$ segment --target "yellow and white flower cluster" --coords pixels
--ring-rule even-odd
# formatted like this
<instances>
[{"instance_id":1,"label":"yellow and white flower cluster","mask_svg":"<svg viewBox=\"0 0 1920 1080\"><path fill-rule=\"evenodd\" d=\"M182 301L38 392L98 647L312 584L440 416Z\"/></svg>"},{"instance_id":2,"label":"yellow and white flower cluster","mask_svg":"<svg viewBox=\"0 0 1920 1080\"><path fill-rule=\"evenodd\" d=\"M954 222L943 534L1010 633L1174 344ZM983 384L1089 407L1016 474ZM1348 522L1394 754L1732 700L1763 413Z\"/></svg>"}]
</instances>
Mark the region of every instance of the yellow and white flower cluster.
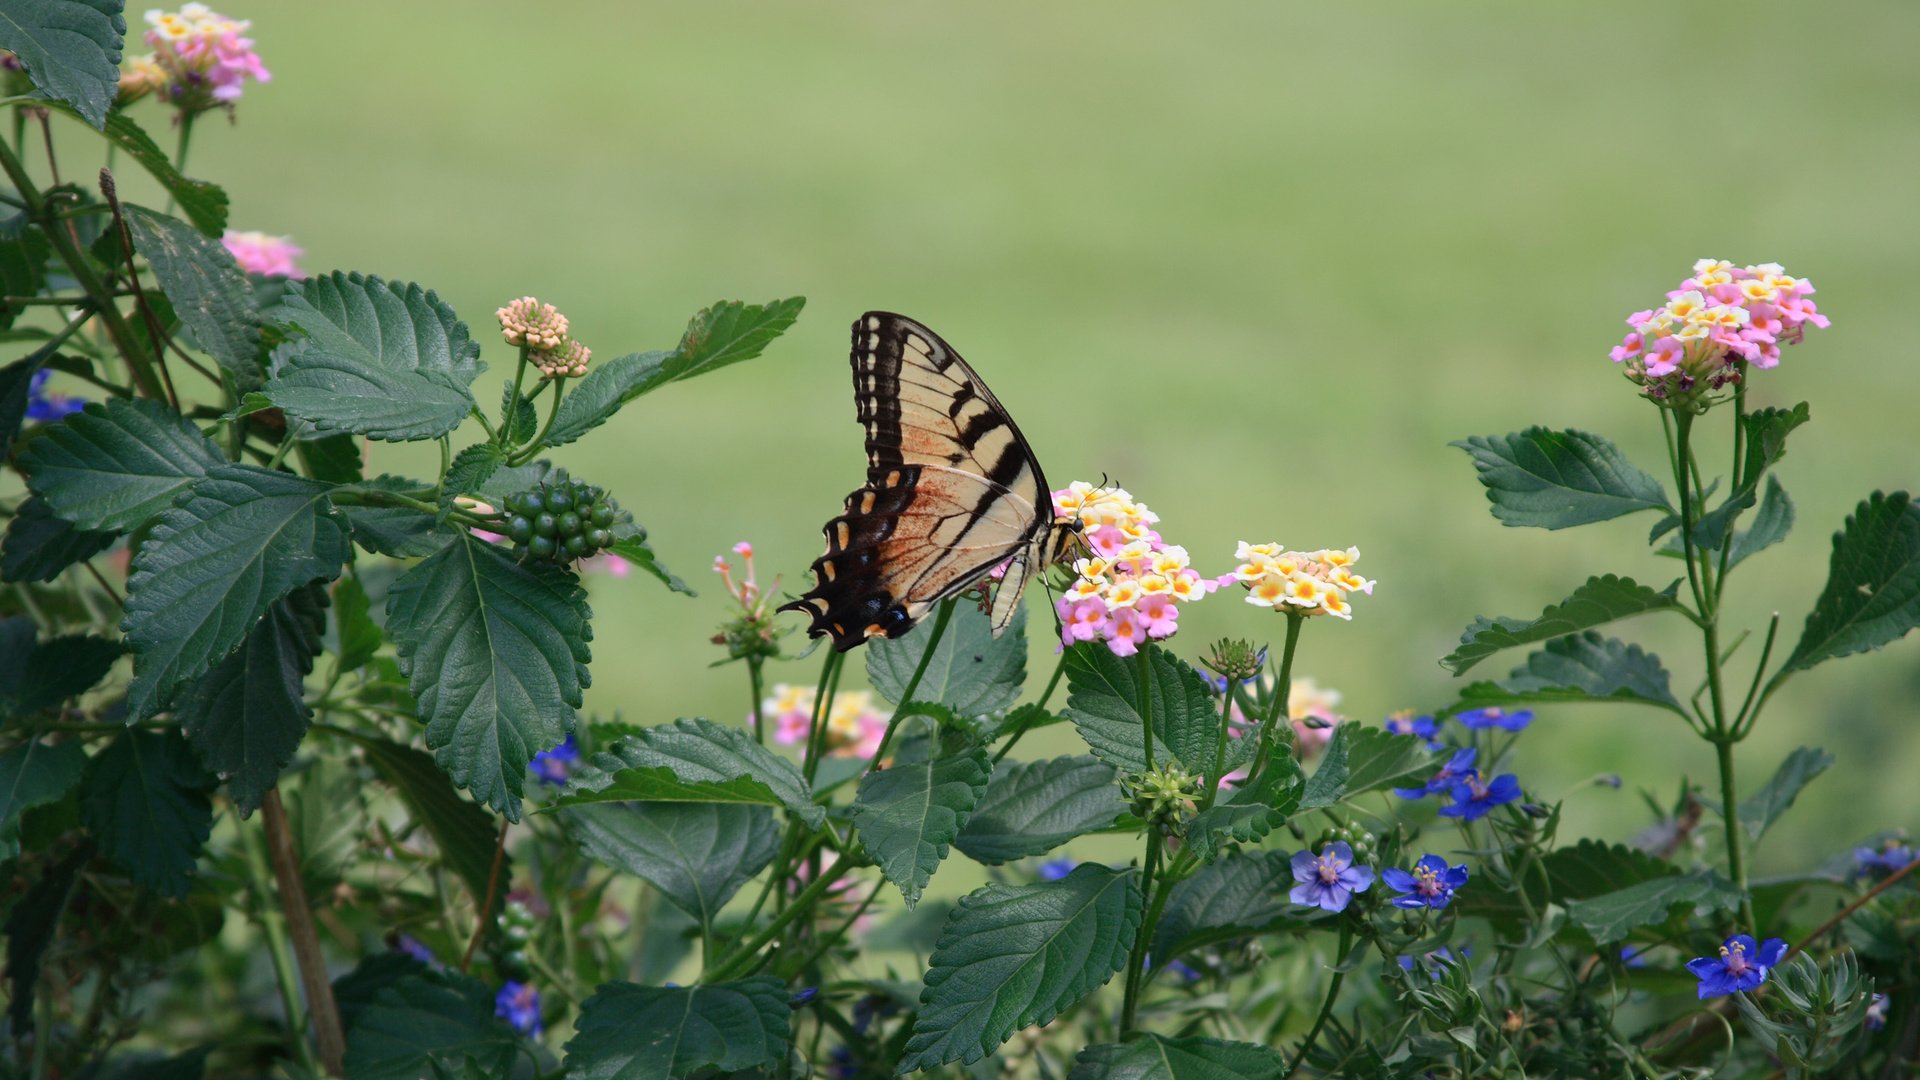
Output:
<instances>
[{"instance_id":1,"label":"yellow and white flower cluster","mask_svg":"<svg viewBox=\"0 0 1920 1080\"><path fill-rule=\"evenodd\" d=\"M1178 604L1197 601L1219 585L1192 568L1186 548L1165 544L1154 527L1159 517L1121 488L1100 488L1078 481L1052 494L1056 515L1061 520L1079 520L1092 555L1074 562L1075 580L1055 605L1062 624L1062 644L1068 646L1079 641L1104 641L1117 656L1134 655L1142 641L1167 638L1177 631Z\"/></svg>"},{"instance_id":2,"label":"yellow and white flower cluster","mask_svg":"<svg viewBox=\"0 0 1920 1080\"><path fill-rule=\"evenodd\" d=\"M1352 569L1361 554L1357 548L1329 549L1307 552L1286 550L1277 543L1250 544L1241 540L1234 555L1240 562L1231 577L1248 588L1247 603L1304 615L1328 615L1351 620L1350 595L1357 592L1371 595L1375 582L1360 576Z\"/></svg>"},{"instance_id":3,"label":"yellow and white flower cluster","mask_svg":"<svg viewBox=\"0 0 1920 1080\"><path fill-rule=\"evenodd\" d=\"M877 708L872 692L865 690L840 690L834 697L825 725L824 753L828 756L869 757L877 750L889 717ZM812 687L783 684L775 684L762 703L762 716L773 721L776 741L788 745L804 744L809 732L817 691Z\"/></svg>"}]
</instances>

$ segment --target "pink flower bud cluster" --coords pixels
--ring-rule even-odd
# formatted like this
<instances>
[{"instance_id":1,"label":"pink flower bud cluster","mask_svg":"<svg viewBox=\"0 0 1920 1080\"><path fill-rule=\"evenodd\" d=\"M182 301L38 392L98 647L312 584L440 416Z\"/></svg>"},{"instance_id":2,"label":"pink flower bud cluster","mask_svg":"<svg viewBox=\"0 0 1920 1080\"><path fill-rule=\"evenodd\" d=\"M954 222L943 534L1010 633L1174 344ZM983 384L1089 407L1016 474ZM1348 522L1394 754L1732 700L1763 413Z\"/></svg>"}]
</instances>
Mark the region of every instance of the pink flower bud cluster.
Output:
<instances>
[{"instance_id":1,"label":"pink flower bud cluster","mask_svg":"<svg viewBox=\"0 0 1920 1080\"><path fill-rule=\"evenodd\" d=\"M1153 527L1159 518L1122 488L1098 488L1079 480L1052 495L1057 520L1078 520L1094 556L1074 561L1075 580L1055 604L1061 621L1063 647L1078 641L1102 641L1118 656L1134 655L1143 641L1171 637L1178 629L1179 604L1198 601L1220 585L1191 568L1188 552L1183 547L1165 544Z\"/></svg>"},{"instance_id":2,"label":"pink flower bud cluster","mask_svg":"<svg viewBox=\"0 0 1920 1080\"><path fill-rule=\"evenodd\" d=\"M296 265L296 260L305 253L303 249L292 242L290 237L270 235L260 231L239 231L228 229L223 235L222 244L233 257L241 270L254 275L300 280L308 275Z\"/></svg>"},{"instance_id":3,"label":"pink flower bud cluster","mask_svg":"<svg viewBox=\"0 0 1920 1080\"><path fill-rule=\"evenodd\" d=\"M1241 561L1230 578L1248 588L1247 603L1300 615L1331 615L1346 620L1351 620L1350 594L1357 592L1371 595L1375 582L1362 577L1352 570L1360 555L1358 548L1324 549L1312 552L1286 551L1277 543L1251 544L1241 540L1234 556Z\"/></svg>"},{"instance_id":4,"label":"pink flower bud cluster","mask_svg":"<svg viewBox=\"0 0 1920 1080\"><path fill-rule=\"evenodd\" d=\"M255 51L253 39L245 36L251 22L231 19L199 3L187 3L177 13L151 9L144 15L149 28L143 37L156 50L147 57L135 59L121 89L123 97L155 92L185 112L195 113L230 105L241 97L247 78L264 84L272 77Z\"/></svg>"},{"instance_id":5,"label":"pink flower bud cluster","mask_svg":"<svg viewBox=\"0 0 1920 1080\"><path fill-rule=\"evenodd\" d=\"M829 756L871 757L878 749L887 726L888 716L876 709L871 691L842 689L833 697L831 709L825 723L825 753ZM776 684L762 703L761 713L763 720L773 722L775 740L786 745L804 745L809 733L817 691L812 687Z\"/></svg>"},{"instance_id":6,"label":"pink flower bud cluster","mask_svg":"<svg viewBox=\"0 0 1920 1080\"><path fill-rule=\"evenodd\" d=\"M576 378L586 374L591 351L581 343L568 337L569 320L551 304L544 304L529 295L512 301L496 311L507 344L528 347L528 359L540 372L543 379Z\"/></svg>"},{"instance_id":7,"label":"pink flower bud cluster","mask_svg":"<svg viewBox=\"0 0 1920 1080\"><path fill-rule=\"evenodd\" d=\"M1747 365L1766 370L1779 365L1781 347L1801 342L1807 325L1824 328L1830 323L1810 297L1816 291L1809 280L1788 276L1778 263L1736 267L1723 260L1703 259L1695 262L1693 275L1667 294L1665 306L1632 313L1626 320L1631 330L1609 355L1615 363L1626 363L1628 376L1652 399L1663 400L1740 382Z\"/></svg>"}]
</instances>

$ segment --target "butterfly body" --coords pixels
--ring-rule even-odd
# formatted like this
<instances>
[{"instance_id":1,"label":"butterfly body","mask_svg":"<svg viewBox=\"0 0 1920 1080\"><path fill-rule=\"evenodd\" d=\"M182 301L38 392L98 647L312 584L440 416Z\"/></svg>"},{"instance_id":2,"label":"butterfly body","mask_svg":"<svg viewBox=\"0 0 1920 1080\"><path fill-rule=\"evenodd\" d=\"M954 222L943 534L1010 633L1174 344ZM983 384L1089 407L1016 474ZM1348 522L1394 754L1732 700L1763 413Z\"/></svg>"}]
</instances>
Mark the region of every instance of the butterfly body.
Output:
<instances>
[{"instance_id":1,"label":"butterfly body","mask_svg":"<svg viewBox=\"0 0 1920 1080\"><path fill-rule=\"evenodd\" d=\"M905 316L876 311L865 314L853 324L851 360L858 417L866 432L867 482L847 496L842 513L825 524L826 552L813 563L814 587L781 610L802 610L811 616L810 636L831 635L835 648L845 651L876 635L903 635L938 602L962 592L1002 563L1007 567L992 609L995 636L1011 623L1027 578L1059 556L1075 530L1054 520L1050 491L1035 455L1010 416L967 363L932 330Z\"/></svg>"}]
</instances>

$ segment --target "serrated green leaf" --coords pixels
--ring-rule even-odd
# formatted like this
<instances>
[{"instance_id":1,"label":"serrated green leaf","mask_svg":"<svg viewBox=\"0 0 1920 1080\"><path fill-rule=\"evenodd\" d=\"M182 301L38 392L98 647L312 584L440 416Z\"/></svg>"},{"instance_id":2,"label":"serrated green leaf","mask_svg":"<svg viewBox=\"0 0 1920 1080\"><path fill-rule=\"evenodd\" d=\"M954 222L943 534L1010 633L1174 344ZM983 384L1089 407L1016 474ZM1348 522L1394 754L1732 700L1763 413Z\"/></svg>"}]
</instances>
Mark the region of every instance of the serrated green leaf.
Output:
<instances>
[{"instance_id":1,"label":"serrated green leaf","mask_svg":"<svg viewBox=\"0 0 1920 1080\"><path fill-rule=\"evenodd\" d=\"M134 728L124 731L92 759L81 789L81 818L103 852L138 884L177 899L185 896L194 868L212 826L212 808L207 792L212 785L184 738L176 731L161 733Z\"/></svg>"},{"instance_id":2,"label":"serrated green leaf","mask_svg":"<svg viewBox=\"0 0 1920 1080\"><path fill-rule=\"evenodd\" d=\"M23 716L55 708L91 689L105 677L126 650L122 643L88 635L65 635L37 643L24 650L24 666L17 681L0 678L0 717L11 715Z\"/></svg>"},{"instance_id":3,"label":"serrated green leaf","mask_svg":"<svg viewBox=\"0 0 1920 1080\"><path fill-rule=\"evenodd\" d=\"M1770 475L1766 481L1765 491L1749 528L1736 534L1729 556L1728 568L1736 566L1752 555L1785 539L1792 529L1795 519L1794 505L1777 478Z\"/></svg>"},{"instance_id":4,"label":"serrated green leaf","mask_svg":"<svg viewBox=\"0 0 1920 1080\"><path fill-rule=\"evenodd\" d=\"M1331 742L1344 742L1345 780L1340 798L1348 798L1369 792L1398 786L1410 777L1430 775L1435 768L1434 755L1419 736L1393 734L1385 729L1344 723L1336 727L1327 752L1332 754Z\"/></svg>"},{"instance_id":5,"label":"serrated green leaf","mask_svg":"<svg viewBox=\"0 0 1920 1080\"><path fill-rule=\"evenodd\" d=\"M509 1076L520 1048L518 1034L495 1016L494 991L477 979L449 971L435 971L406 976L375 994L370 1003L358 1009L347 1039L345 1073L356 1080L417 1080L430 1074L436 1063L458 1065L471 1058L481 1064L487 1076Z\"/></svg>"},{"instance_id":6,"label":"serrated green leaf","mask_svg":"<svg viewBox=\"0 0 1920 1080\"><path fill-rule=\"evenodd\" d=\"M1656 655L1591 630L1550 641L1504 680L1475 682L1460 690L1460 700L1448 710L1449 714L1492 706L1517 703L1631 702L1664 708L1684 717L1688 715L1669 690L1669 676Z\"/></svg>"},{"instance_id":7,"label":"serrated green leaf","mask_svg":"<svg viewBox=\"0 0 1920 1080\"><path fill-rule=\"evenodd\" d=\"M1070 698L1066 714L1096 756L1114 766L1123 776L1146 771L1137 657L1119 658L1103 645L1080 643L1068 649L1064 667ZM1149 658L1156 764L1170 756L1197 776L1212 766L1221 717L1211 688L1197 671L1161 647L1149 644L1142 648Z\"/></svg>"},{"instance_id":8,"label":"serrated green leaf","mask_svg":"<svg viewBox=\"0 0 1920 1080\"><path fill-rule=\"evenodd\" d=\"M304 679L311 673L324 631L327 593L323 586L308 584L271 605L237 650L223 659L182 693L175 709L177 723L205 766L227 785L229 795L243 818L251 814L274 786L308 729L313 714L304 698Z\"/></svg>"},{"instance_id":9,"label":"serrated green leaf","mask_svg":"<svg viewBox=\"0 0 1920 1080\"><path fill-rule=\"evenodd\" d=\"M104 3L81 0L11 0L0 12L0 48L15 53L35 87L52 98L69 104L88 124L101 129L117 94L123 38L127 28L118 2Z\"/></svg>"},{"instance_id":10,"label":"serrated green leaf","mask_svg":"<svg viewBox=\"0 0 1920 1080\"><path fill-rule=\"evenodd\" d=\"M362 442L352 435L340 434L317 438L303 436L296 440L295 453L304 473L314 479L335 484L359 483L362 479Z\"/></svg>"},{"instance_id":11,"label":"serrated green leaf","mask_svg":"<svg viewBox=\"0 0 1920 1080\"><path fill-rule=\"evenodd\" d=\"M1045 1024L1124 968L1139 925L1141 901L1137 873L1088 863L1079 866L1063 880L1025 885L989 884L963 897L949 918L931 958L911 1036L896 1070L901 1074L958 1060L967 1065L991 1053L1020 1028Z\"/></svg>"},{"instance_id":12,"label":"serrated green leaf","mask_svg":"<svg viewBox=\"0 0 1920 1080\"><path fill-rule=\"evenodd\" d=\"M1746 413L1740 418L1745 430L1743 477L1743 486L1750 489L1757 486L1763 473L1772 468L1785 454L1787 437L1793 431L1810 420L1809 404L1802 402L1789 409L1767 408Z\"/></svg>"},{"instance_id":13,"label":"serrated green leaf","mask_svg":"<svg viewBox=\"0 0 1920 1080\"><path fill-rule=\"evenodd\" d=\"M384 281L378 277L338 272L293 285L267 318L287 328L289 340L274 349L266 395L291 416L310 421L319 433L350 432L382 440L415 440L439 437L458 427L476 405L468 386L484 367L477 361L479 348L450 306L416 284Z\"/></svg>"},{"instance_id":14,"label":"serrated green leaf","mask_svg":"<svg viewBox=\"0 0 1920 1080\"><path fill-rule=\"evenodd\" d=\"M7 304L3 297L38 297L44 289L51 246L44 234L29 222L23 211L0 220L0 290L0 330L8 329L25 309L25 305ZM37 354L7 367L17 374L18 387L17 398L12 392L0 393L0 458L6 454L8 444L20 424L25 405L25 380L41 365Z\"/></svg>"},{"instance_id":15,"label":"serrated green leaf","mask_svg":"<svg viewBox=\"0 0 1920 1080\"><path fill-rule=\"evenodd\" d=\"M677 348L670 352L650 352L625 355L596 366L566 395L545 443L549 448L573 442L611 418L623 405L660 386L756 357L794 322L806 301L797 297L756 306L733 301L718 303L694 316Z\"/></svg>"},{"instance_id":16,"label":"serrated green leaf","mask_svg":"<svg viewBox=\"0 0 1920 1080\"><path fill-rule=\"evenodd\" d=\"M635 533L620 537L606 552L642 570L659 580L673 591L689 596L698 595L686 582L668 570L657 558L642 536Z\"/></svg>"},{"instance_id":17,"label":"serrated green leaf","mask_svg":"<svg viewBox=\"0 0 1920 1080\"><path fill-rule=\"evenodd\" d=\"M756 806L660 802L627 804L608 803L568 807L560 815L569 834L585 854L608 866L646 880L672 902L709 929L737 890L768 866L779 848L781 832L768 808Z\"/></svg>"},{"instance_id":18,"label":"serrated green leaf","mask_svg":"<svg viewBox=\"0 0 1920 1080\"><path fill-rule=\"evenodd\" d=\"M186 223L132 204L125 207L125 217L137 250L147 261L179 320L191 331L196 341L234 380L241 392L256 389L262 382L260 317L249 281L225 246Z\"/></svg>"},{"instance_id":19,"label":"serrated green leaf","mask_svg":"<svg viewBox=\"0 0 1920 1080\"><path fill-rule=\"evenodd\" d=\"M1738 817L1751 839L1757 842L1765 832L1792 804L1806 785L1834 764L1835 756L1819 748L1800 747L1788 755L1774 775L1763 787L1741 802L1738 808Z\"/></svg>"},{"instance_id":20,"label":"serrated green leaf","mask_svg":"<svg viewBox=\"0 0 1920 1080\"><path fill-rule=\"evenodd\" d=\"M1754 490L1743 490L1729 493L1728 497L1715 509L1702 515L1691 532L1695 547L1702 552L1717 552L1738 516L1757 502Z\"/></svg>"},{"instance_id":21,"label":"serrated green leaf","mask_svg":"<svg viewBox=\"0 0 1920 1080\"><path fill-rule=\"evenodd\" d=\"M238 646L271 605L299 586L336 577L351 553L346 522L326 503L331 487L289 474L245 465L224 465L210 470L180 505L163 513L133 560L122 627L135 654L134 679L128 694L129 717L139 721L165 706L178 684L197 677Z\"/></svg>"},{"instance_id":22,"label":"serrated green leaf","mask_svg":"<svg viewBox=\"0 0 1920 1080\"><path fill-rule=\"evenodd\" d=\"M1531 620L1514 617L1478 618L1462 632L1460 645L1440 662L1458 676L1497 651L1555 638L1642 613L1679 608L1674 586L1658 591L1627 578L1609 574L1590 578L1565 599L1544 609L1541 615Z\"/></svg>"},{"instance_id":23,"label":"serrated green leaf","mask_svg":"<svg viewBox=\"0 0 1920 1080\"><path fill-rule=\"evenodd\" d=\"M1807 618L1801 640L1773 678L1776 683L1788 674L1812 667L1828 659L1880 648L1920 625L1920 510L1905 492L1875 493L1858 506L1835 537L1828 582Z\"/></svg>"},{"instance_id":24,"label":"serrated green leaf","mask_svg":"<svg viewBox=\"0 0 1920 1080\"><path fill-rule=\"evenodd\" d=\"M72 741L51 745L32 740L16 746L0 757L0 863L18 855L18 826L21 815L28 809L60 800L79 782L88 761L80 743Z\"/></svg>"},{"instance_id":25,"label":"serrated green leaf","mask_svg":"<svg viewBox=\"0 0 1920 1080\"><path fill-rule=\"evenodd\" d=\"M518 390L512 382L503 384L501 418L501 431L505 433L508 444L512 446L524 445L536 436L538 428L538 415L532 400Z\"/></svg>"},{"instance_id":26,"label":"serrated green leaf","mask_svg":"<svg viewBox=\"0 0 1920 1080\"><path fill-rule=\"evenodd\" d=\"M1228 841L1247 843L1258 841L1285 821L1301 804L1304 785L1298 764L1290 756L1273 760L1260 777L1233 790L1214 805L1197 813L1187 827L1187 840L1196 855L1209 863L1220 855Z\"/></svg>"},{"instance_id":27,"label":"serrated green leaf","mask_svg":"<svg viewBox=\"0 0 1920 1080\"><path fill-rule=\"evenodd\" d=\"M1662 877L1584 899L1567 900L1565 905L1570 920L1603 945L1620 940L1635 928L1664 921L1674 906L1686 903L1707 912L1734 907L1739 901L1739 890L1723 878L1710 872Z\"/></svg>"},{"instance_id":28,"label":"serrated green leaf","mask_svg":"<svg viewBox=\"0 0 1920 1080\"><path fill-rule=\"evenodd\" d=\"M1525 884L1534 912L1549 904L1592 898L1649 881L1680 875L1680 868L1634 848L1585 838L1574 845L1553 850L1540 861L1547 880L1541 881L1539 875L1528 875ZM1463 917L1487 918L1503 928L1517 927L1529 917L1514 893L1497 891L1489 881L1477 880L1473 888L1463 890L1456 896L1453 908Z\"/></svg>"},{"instance_id":29,"label":"serrated green leaf","mask_svg":"<svg viewBox=\"0 0 1920 1080\"><path fill-rule=\"evenodd\" d=\"M30 497L19 505L0 545L0 582L50 582L67 568L87 559L111 546L119 534L111 531L88 531L55 517L45 500L36 495Z\"/></svg>"},{"instance_id":30,"label":"serrated green leaf","mask_svg":"<svg viewBox=\"0 0 1920 1080\"><path fill-rule=\"evenodd\" d=\"M20 459L30 487L44 499L55 516L86 530L117 531L135 528L172 505L176 497L225 460L212 443L182 417L158 402L142 399L116 399L90 405L48 429L21 452Z\"/></svg>"},{"instance_id":31,"label":"serrated green leaf","mask_svg":"<svg viewBox=\"0 0 1920 1080\"><path fill-rule=\"evenodd\" d=\"M428 830L448 867L465 882L477 907L488 893L498 829L490 815L460 795L429 754L374 737L351 734L349 738L362 747L373 770L396 789L412 818ZM500 881L512 880L511 862L503 853Z\"/></svg>"},{"instance_id":32,"label":"serrated green leaf","mask_svg":"<svg viewBox=\"0 0 1920 1080\"><path fill-rule=\"evenodd\" d=\"M368 834L364 775L357 766L335 757L318 758L291 783L283 777L282 792L303 886L310 897L330 894L357 862L363 840Z\"/></svg>"},{"instance_id":33,"label":"serrated green leaf","mask_svg":"<svg viewBox=\"0 0 1920 1080\"><path fill-rule=\"evenodd\" d=\"M953 844L972 859L991 865L1041 855L1085 833L1109 827L1127 810L1113 767L1093 757L1083 754L1040 761L1003 763L995 767L987 787Z\"/></svg>"},{"instance_id":34,"label":"serrated green leaf","mask_svg":"<svg viewBox=\"0 0 1920 1080\"><path fill-rule=\"evenodd\" d=\"M343 577L335 586L333 592L339 667L341 673L350 673L362 667L374 657L384 640L383 632L371 617L371 603L364 588L356 577Z\"/></svg>"},{"instance_id":35,"label":"serrated green leaf","mask_svg":"<svg viewBox=\"0 0 1920 1080\"><path fill-rule=\"evenodd\" d=\"M387 628L426 725L426 741L438 763L479 801L518 821L527 765L536 753L560 744L571 730L586 685L590 610L573 574L549 563L516 563L505 551L462 532L455 541L406 572L387 592Z\"/></svg>"},{"instance_id":36,"label":"serrated green leaf","mask_svg":"<svg viewBox=\"0 0 1920 1080\"><path fill-rule=\"evenodd\" d=\"M465 448L453 457L443 482L443 501L449 506L454 495L472 494L478 491L488 478L505 463L505 453L492 443L480 443Z\"/></svg>"},{"instance_id":37,"label":"serrated green leaf","mask_svg":"<svg viewBox=\"0 0 1920 1080\"><path fill-rule=\"evenodd\" d=\"M804 778L793 764L756 743L747 732L699 718L682 718L671 724L641 729L637 734L621 737L576 771L554 806L565 806L612 801L662 801L735 803L783 806L815 829L824 821L824 809L816 805Z\"/></svg>"},{"instance_id":38,"label":"serrated green leaf","mask_svg":"<svg viewBox=\"0 0 1920 1080\"><path fill-rule=\"evenodd\" d=\"M1272 1080L1286 1072L1286 1060L1277 1050L1261 1045L1197 1036L1173 1039L1148 1032L1129 1042L1090 1046L1080 1052L1067 1080Z\"/></svg>"},{"instance_id":39,"label":"serrated green leaf","mask_svg":"<svg viewBox=\"0 0 1920 1080\"><path fill-rule=\"evenodd\" d=\"M759 977L692 987L654 987L622 982L605 983L581 1007L573 1038L565 1045L565 1071L570 1080L676 1080L719 1073L735 1075L773 1066L787 1058L790 1038L790 1012L786 989L777 977Z\"/></svg>"},{"instance_id":40,"label":"serrated green leaf","mask_svg":"<svg viewBox=\"0 0 1920 1080\"><path fill-rule=\"evenodd\" d=\"M52 945L80 871L91 861L95 853L91 843L82 842L64 857L47 865L43 876L15 901L3 927L7 937L6 977L10 985L10 1003L7 1014L14 1032L32 1031L35 998L41 963L47 948Z\"/></svg>"},{"instance_id":41,"label":"serrated green leaf","mask_svg":"<svg viewBox=\"0 0 1920 1080\"><path fill-rule=\"evenodd\" d=\"M1504 436L1480 436L1450 443L1466 451L1472 458L1496 518L1506 525L1558 529L1603 521L1642 510L1672 510L1660 482L1630 463L1617 447L1600 436L1574 430L1558 431L1534 427Z\"/></svg>"},{"instance_id":42,"label":"serrated green leaf","mask_svg":"<svg viewBox=\"0 0 1920 1080\"><path fill-rule=\"evenodd\" d=\"M990 618L973 605L958 605L913 696L918 700L942 704L959 716L969 718L1006 709L1019 698L1026 673L1027 644L1024 608L1016 613L1009 630L998 639L993 638ZM928 620L897 639L875 637L868 642L866 662L869 681L884 700L897 704L925 651L933 625Z\"/></svg>"},{"instance_id":43,"label":"serrated green leaf","mask_svg":"<svg viewBox=\"0 0 1920 1080\"><path fill-rule=\"evenodd\" d=\"M917 755L897 754L891 767L868 772L862 779L850 814L859 831L861 844L884 875L898 887L909 910L916 906L924 889L985 792L993 767L984 748L976 746L946 753L935 747Z\"/></svg>"},{"instance_id":44,"label":"serrated green leaf","mask_svg":"<svg viewBox=\"0 0 1920 1080\"><path fill-rule=\"evenodd\" d=\"M1288 855L1280 852L1248 851L1219 859L1199 869L1173 886L1150 947L1154 966L1160 969L1190 950L1221 941L1258 934L1277 926L1297 923L1297 912L1284 899L1293 882Z\"/></svg>"}]
</instances>

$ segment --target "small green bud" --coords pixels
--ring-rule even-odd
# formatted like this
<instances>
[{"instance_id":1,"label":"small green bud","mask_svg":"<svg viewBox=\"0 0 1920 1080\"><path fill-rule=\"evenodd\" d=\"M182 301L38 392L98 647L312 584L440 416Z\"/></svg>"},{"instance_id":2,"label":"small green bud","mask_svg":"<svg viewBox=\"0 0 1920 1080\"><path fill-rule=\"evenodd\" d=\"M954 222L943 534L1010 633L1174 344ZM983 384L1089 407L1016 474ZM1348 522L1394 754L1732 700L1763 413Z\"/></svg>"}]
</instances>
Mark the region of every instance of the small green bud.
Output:
<instances>
[{"instance_id":1,"label":"small green bud","mask_svg":"<svg viewBox=\"0 0 1920 1080\"><path fill-rule=\"evenodd\" d=\"M559 514L556 520L558 534L564 536L574 536L581 531L582 520L578 514L569 511Z\"/></svg>"},{"instance_id":2,"label":"small green bud","mask_svg":"<svg viewBox=\"0 0 1920 1080\"><path fill-rule=\"evenodd\" d=\"M550 536L535 535L527 546L530 554L537 558L551 558L557 549L554 539Z\"/></svg>"}]
</instances>

